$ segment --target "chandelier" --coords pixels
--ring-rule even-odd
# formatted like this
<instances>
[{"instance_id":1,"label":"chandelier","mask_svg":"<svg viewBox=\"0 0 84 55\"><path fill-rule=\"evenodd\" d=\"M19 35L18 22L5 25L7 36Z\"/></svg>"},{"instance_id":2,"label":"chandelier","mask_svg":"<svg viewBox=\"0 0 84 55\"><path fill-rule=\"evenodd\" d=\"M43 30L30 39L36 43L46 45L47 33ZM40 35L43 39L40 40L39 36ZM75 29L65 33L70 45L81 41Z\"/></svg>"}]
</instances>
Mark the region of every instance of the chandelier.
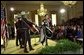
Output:
<instances>
[{"instance_id":1,"label":"chandelier","mask_svg":"<svg viewBox=\"0 0 84 55\"><path fill-rule=\"evenodd\" d=\"M77 1L62 1L64 4L70 7L75 4L76 4Z\"/></svg>"},{"instance_id":2,"label":"chandelier","mask_svg":"<svg viewBox=\"0 0 84 55\"><path fill-rule=\"evenodd\" d=\"M37 10L38 15L43 16L45 16L47 13L47 9L44 9L44 5L42 3L40 6L40 9Z\"/></svg>"}]
</instances>

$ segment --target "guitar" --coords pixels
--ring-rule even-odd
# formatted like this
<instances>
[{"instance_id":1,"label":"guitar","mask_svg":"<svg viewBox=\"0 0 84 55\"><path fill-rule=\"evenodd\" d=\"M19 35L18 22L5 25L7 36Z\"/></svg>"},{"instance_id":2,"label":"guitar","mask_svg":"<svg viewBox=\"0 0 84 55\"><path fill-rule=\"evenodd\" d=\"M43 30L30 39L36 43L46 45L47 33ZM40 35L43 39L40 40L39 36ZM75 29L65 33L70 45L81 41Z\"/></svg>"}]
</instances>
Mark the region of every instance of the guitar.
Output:
<instances>
[{"instance_id":1,"label":"guitar","mask_svg":"<svg viewBox=\"0 0 84 55\"><path fill-rule=\"evenodd\" d=\"M53 31L48 27L46 27L46 32L47 38L51 38L53 35Z\"/></svg>"}]
</instances>

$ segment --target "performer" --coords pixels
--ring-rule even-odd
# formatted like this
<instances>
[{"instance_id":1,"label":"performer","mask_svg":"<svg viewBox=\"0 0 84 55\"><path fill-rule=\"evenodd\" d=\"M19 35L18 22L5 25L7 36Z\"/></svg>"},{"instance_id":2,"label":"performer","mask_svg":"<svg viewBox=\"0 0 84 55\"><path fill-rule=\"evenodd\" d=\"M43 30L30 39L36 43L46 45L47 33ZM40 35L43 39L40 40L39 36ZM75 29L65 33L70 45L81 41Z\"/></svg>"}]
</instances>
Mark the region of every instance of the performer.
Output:
<instances>
[{"instance_id":1,"label":"performer","mask_svg":"<svg viewBox=\"0 0 84 55\"><path fill-rule=\"evenodd\" d=\"M22 34L21 36L22 32L21 34L22 28L22 20L20 16L19 18L18 16L17 21L15 24L17 36L16 37L16 46L19 46L18 41L19 39L20 47L21 48L23 48L22 43Z\"/></svg>"},{"instance_id":2,"label":"performer","mask_svg":"<svg viewBox=\"0 0 84 55\"><path fill-rule=\"evenodd\" d=\"M43 20L42 20L41 33L41 39L40 39L42 44L42 46L45 41L46 43L46 47L48 44L47 39L49 34L47 33L48 29L50 33L51 32L52 35L52 32L50 28L49 28L51 24L50 25L50 20L48 19L48 15L49 14L45 15L45 19ZM47 34L48 34L48 35L47 36Z\"/></svg>"},{"instance_id":3,"label":"performer","mask_svg":"<svg viewBox=\"0 0 84 55\"><path fill-rule=\"evenodd\" d=\"M38 29L35 28L35 30L33 26L34 26L34 23L33 23L25 18L25 14L22 14L21 17L20 24L19 28L20 26L19 30L20 28L20 34L21 38L20 36L21 40L21 45L24 45L24 52L28 52L27 49L27 40L29 45L29 50L32 51L30 50L34 50L31 45L31 40L29 31L32 30L30 31L34 32ZM18 26L18 25L17 24L17 26Z\"/></svg>"},{"instance_id":4,"label":"performer","mask_svg":"<svg viewBox=\"0 0 84 55\"><path fill-rule=\"evenodd\" d=\"M22 15L22 22L23 20L22 27L23 28L22 33L23 37L22 38L23 41L22 41L24 45L24 52L28 52L27 49L27 44L26 46L27 42L28 40L29 48L30 52L32 50L34 50L31 45L31 40L29 31L30 27L30 24L32 27L33 23L29 21L25 18L25 15Z\"/></svg>"}]
</instances>

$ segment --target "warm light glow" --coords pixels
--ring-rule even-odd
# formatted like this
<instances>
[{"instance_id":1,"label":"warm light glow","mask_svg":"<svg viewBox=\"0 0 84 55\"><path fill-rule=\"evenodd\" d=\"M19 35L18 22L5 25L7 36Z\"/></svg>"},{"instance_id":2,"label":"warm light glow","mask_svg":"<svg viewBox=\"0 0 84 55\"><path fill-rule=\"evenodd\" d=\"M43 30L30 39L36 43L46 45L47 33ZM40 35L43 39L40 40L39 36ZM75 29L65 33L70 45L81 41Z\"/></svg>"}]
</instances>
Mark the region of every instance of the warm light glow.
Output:
<instances>
[{"instance_id":1,"label":"warm light glow","mask_svg":"<svg viewBox=\"0 0 84 55\"><path fill-rule=\"evenodd\" d=\"M14 8L12 7L9 9L12 11L14 11Z\"/></svg>"},{"instance_id":2,"label":"warm light glow","mask_svg":"<svg viewBox=\"0 0 84 55\"><path fill-rule=\"evenodd\" d=\"M52 25L56 25L56 14L52 14Z\"/></svg>"},{"instance_id":3,"label":"warm light glow","mask_svg":"<svg viewBox=\"0 0 84 55\"><path fill-rule=\"evenodd\" d=\"M45 16L47 12L47 9L44 9L44 5L42 3L40 6L40 9L37 10L37 13L41 16Z\"/></svg>"},{"instance_id":4,"label":"warm light glow","mask_svg":"<svg viewBox=\"0 0 84 55\"><path fill-rule=\"evenodd\" d=\"M75 4L76 4L77 1L62 1L64 4L70 7Z\"/></svg>"},{"instance_id":5,"label":"warm light glow","mask_svg":"<svg viewBox=\"0 0 84 55\"><path fill-rule=\"evenodd\" d=\"M4 42L1 36L1 45L5 44L4 43Z\"/></svg>"},{"instance_id":6,"label":"warm light glow","mask_svg":"<svg viewBox=\"0 0 84 55\"><path fill-rule=\"evenodd\" d=\"M38 23L39 19L38 21L38 16L39 15L35 14L35 23L38 27L39 25L39 21Z\"/></svg>"},{"instance_id":7,"label":"warm light glow","mask_svg":"<svg viewBox=\"0 0 84 55\"><path fill-rule=\"evenodd\" d=\"M65 11L65 9L61 9L60 12L60 13L64 13Z\"/></svg>"}]
</instances>

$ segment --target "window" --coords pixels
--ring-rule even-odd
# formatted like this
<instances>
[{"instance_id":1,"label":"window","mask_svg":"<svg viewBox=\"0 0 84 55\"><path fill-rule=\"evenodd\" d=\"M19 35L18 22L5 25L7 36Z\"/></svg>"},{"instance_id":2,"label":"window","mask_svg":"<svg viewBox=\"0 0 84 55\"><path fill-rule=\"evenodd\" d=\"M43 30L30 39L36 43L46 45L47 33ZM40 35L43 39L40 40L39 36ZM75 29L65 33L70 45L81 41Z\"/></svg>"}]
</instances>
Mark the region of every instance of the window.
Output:
<instances>
[{"instance_id":1,"label":"window","mask_svg":"<svg viewBox=\"0 0 84 55\"><path fill-rule=\"evenodd\" d=\"M38 27L39 26L38 17L37 13L36 15L35 13L35 23Z\"/></svg>"},{"instance_id":2,"label":"window","mask_svg":"<svg viewBox=\"0 0 84 55\"><path fill-rule=\"evenodd\" d=\"M52 25L56 25L57 24L56 21L56 14L52 14Z\"/></svg>"}]
</instances>

